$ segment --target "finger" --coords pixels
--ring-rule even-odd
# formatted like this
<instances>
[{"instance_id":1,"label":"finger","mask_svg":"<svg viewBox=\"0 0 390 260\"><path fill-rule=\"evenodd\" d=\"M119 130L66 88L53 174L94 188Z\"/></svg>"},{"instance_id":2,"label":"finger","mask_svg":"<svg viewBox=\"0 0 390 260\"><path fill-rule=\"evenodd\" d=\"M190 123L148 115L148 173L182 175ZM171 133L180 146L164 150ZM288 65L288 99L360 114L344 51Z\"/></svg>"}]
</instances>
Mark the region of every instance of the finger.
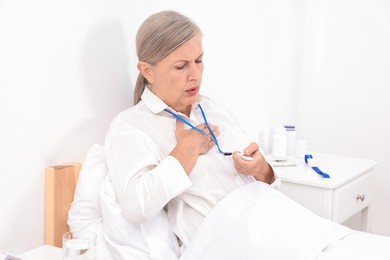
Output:
<instances>
[{"instance_id":1,"label":"finger","mask_svg":"<svg viewBox=\"0 0 390 260\"><path fill-rule=\"evenodd\" d=\"M217 137L219 136L220 132L219 133L219 128L217 126L209 124L209 126L213 134ZM208 126L204 124L204 129L203 131L209 136L210 136L211 139L212 137L212 135L208 127L206 127Z\"/></svg>"},{"instance_id":2,"label":"finger","mask_svg":"<svg viewBox=\"0 0 390 260\"><path fill-rule=\"evenodd\" d=\"M179 121L181 120L176 120L176 130L180 130L184 129L184 125L183 122Z\"/></svg>"},{"instance_id":3,"label":"finger","mask_svg":"<svg viewBox=\"0 0 390 260\"><path fill-rule=\"evenodd\" d=\"M214 125L212 127L211 125L211 129L216 137L217 136L220 134L219 127Z\"/></svg>"},{"instance_id":4,"label":"finger","mask_svg":"<svg viewBox=\"0 0 390 260\"><path fill-rule=\"evenodd\" d=\"M176 123L176 132L180 131L178 132L180 132L184 130L184 123L179 120L177 120Z\"/></svg>"},{"instance_id":5,"label":"finger","mask_svg":"<svg viewBox=\"0 0 390 260\"><path fill-rule=\"evenodd\" d=\"M239 155L237 151L234 152L232 157L235 163L240 166L244 166L246 167L248 165L253 164L253 160L246 160Z\"/></svg>"},{"instance_id":6,"label":"finger","mask_svg":"<svg viewBox=\"0 0 390 260\"><path fill-rule=\"evenodd\" d=\"M214 145L214 141L211 139L210 138L209 145L210 150Z\"/></svg>"},{"instance_id":7,"label":"finger","mask_svg":"<svg viewBox=\"0 0 390 260\"><path fill-rule=\"evenodd\" d=\"M250 168L251 161L246 161L237 154L237 152L235 152L232 157L234 164L235 168L241 173L246 174L248 171L249 166Z\"/></svg>"},{"instance_id":8,"label":"finger","mask_svg":"<svg viewBox=\"0 0 390 260\"><path fill-rule=\"evenodd\" d=\"M202 124L196 125L196 129L197 128L206 133L207 135L209 132L207 127L203 122Z\"/></svg>"},{"instance_id":9,"label":"finger","mask_svg":"<svg viewBox=\"0 0 390 260\"><path fill-rule=\"evenodd\" d=\"M255 142L251 142L243 151L244 154L246 155L250 155L254 153L259 150L259 147L257 143Z\"/></svg>"},{"instance_id":10,"label":"finger","mask_svg":"<svg viewBox=\"0 0 390 260\"><path fill-rule=\"evenodd\" d=\"M221 134L220 133L219 128L215 128L217 129L213 130L214 135L217 137Z\"/></svg>"}]
</instances>

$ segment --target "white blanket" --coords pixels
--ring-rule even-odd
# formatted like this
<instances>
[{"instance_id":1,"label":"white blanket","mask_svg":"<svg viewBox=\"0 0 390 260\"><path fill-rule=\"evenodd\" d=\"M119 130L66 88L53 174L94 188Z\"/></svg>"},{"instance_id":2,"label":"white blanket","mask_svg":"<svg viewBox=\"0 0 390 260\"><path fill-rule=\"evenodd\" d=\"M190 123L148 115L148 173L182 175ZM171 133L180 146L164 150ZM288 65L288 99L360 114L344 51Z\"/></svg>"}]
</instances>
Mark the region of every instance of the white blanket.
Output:
<instances>
[{"instance_id":1,"label":"white blanket","mask_svg":"<svg viewBox=\"0 0 390 260\"><path fill-rule=\"evenodd\" d=\"M319 217L281 193L260 182L255 182L245 185L233 191L217 204L206 218L192 239L190 244L185 250L180 260L196 260L203 259L214 260L244 259L248 260L255 259L278 260L285 259L304 260L315 259L322 250L330 243L356 231Z\"/></svg>"}]
</instances>

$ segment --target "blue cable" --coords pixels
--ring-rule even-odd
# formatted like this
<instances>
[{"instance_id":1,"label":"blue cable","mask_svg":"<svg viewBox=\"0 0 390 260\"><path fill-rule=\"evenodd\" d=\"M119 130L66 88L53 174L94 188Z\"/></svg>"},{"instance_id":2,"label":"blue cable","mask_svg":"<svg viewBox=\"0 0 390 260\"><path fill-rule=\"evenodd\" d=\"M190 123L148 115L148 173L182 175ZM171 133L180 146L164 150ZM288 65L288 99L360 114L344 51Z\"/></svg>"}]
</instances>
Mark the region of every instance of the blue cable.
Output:
<instances>
[{"instance_id":1,"label":"blue cable","mask_svg":"<svg viewBox=\"0 0 390 260\"><path fill-rule=\"evenodd\" d=\"M311 167L313 170L324 178L330 178L330 175L326 173L325 173L322 171L316 166L311 166L308 164L308 159L313 159L313 156L310 154L306 154L304 158L305 159L305 163Z\"/></svg>"},{"instance_id":2,"label":"blue cable","mask_svg":"<svg viewBox=\"0 0 390 260\"><path fill-rule=\"evenodd\" d=\"M210 133L213 140L217 147L219 152L226 156L229 156L233 154L230 152L223 152L220 147L217 139L210 127L207 121L207 119L203 110L200 104L198 104L198 106L200 110L206 126L208 129ZM164 110L172 115L178 120L182 122L187 125L193 129L206 136L208 136L208 134L207 134L202 130L193 125L189 122L183 118L172 112L166 109L164 109Z\"/></svg>"}]
</instances>

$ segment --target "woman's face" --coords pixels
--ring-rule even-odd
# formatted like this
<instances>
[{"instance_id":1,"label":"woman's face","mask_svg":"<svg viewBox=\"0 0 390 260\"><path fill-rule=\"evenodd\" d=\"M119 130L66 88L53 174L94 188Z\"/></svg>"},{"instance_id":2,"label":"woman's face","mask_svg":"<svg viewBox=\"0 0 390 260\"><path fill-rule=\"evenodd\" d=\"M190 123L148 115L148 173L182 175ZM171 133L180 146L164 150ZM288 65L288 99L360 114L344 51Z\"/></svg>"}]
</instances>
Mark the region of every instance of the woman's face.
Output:
<instances>
[{"instance_id":1,"label":"woman's face","mask_svg":"<svg viewBox=\"0 0 390 260\"><path fill-rule=\"evenodd\" d=\"M189 115L192 105L197 99L201 84L202 78L202 74L204 66L202 60L203 56L202 39L200 34L198 34L174 51L165 58L153 66L150 67L150 76L148 79L151 84L151 91L167 104L169 106L175 110Z\"/></svg>"}]
</instances>

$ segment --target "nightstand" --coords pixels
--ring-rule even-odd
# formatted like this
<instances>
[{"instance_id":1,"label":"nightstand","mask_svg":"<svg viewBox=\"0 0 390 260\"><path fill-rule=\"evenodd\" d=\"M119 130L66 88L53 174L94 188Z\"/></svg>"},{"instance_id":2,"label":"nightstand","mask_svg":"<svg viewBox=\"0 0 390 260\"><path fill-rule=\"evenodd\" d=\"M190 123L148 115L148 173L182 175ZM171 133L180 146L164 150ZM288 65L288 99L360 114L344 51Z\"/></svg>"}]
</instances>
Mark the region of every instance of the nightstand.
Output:
<instances>
[{"instance_id":1,"label":"nightstand","mask_svg":"<svg viewBox=\"0 0 390 260\"><path fill-rule=\"evenodd\" d=\"M47 245L43 245L41 246L33 249L18 256L19 257L24 260L61 260L62 258L62 249L57 247Z\"/></svg>"},{"instance_id":2,"label":"nightstand","mask_svg":"<svg viewBox=\"0 0 390 260\"><path fill-rule=\"evenodd\" d=\"M332 177L329 179L325 179L304 163L304 160L291 159L296 161L296 166L280 167L274 167L274 170L281 179L282 183L280 189L283 193L320 216L329 219L338 223L342 223L359 212L362 214L361 223L361 231L369 231L370 206L374 200L374 169L378 163L373 161L349 157L318 153L312 153L313 157L316 161L318 166L323 172L327 173Z\"/></svg>"}]
</instances>

